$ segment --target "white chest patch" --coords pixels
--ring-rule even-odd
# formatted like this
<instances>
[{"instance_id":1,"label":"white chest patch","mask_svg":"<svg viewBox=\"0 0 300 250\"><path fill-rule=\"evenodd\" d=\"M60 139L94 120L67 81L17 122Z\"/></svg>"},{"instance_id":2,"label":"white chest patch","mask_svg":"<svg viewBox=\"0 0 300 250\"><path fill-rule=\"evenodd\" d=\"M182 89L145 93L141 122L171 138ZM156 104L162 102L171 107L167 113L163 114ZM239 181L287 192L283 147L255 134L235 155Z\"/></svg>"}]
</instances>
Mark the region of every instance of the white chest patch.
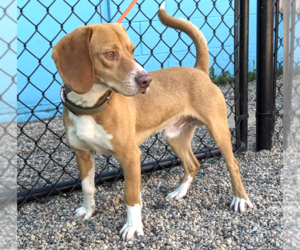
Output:
<instances>
[{"instance_id":1,"label":"white chest patch","mask_svg":"<svg viewBox=\"0 0 300 250\"><path fill-rule=\"evenodd\" d=\"M94 119L90 116L86 115L82 116L77 116L70 112L69 111L69 116L73 123L72 127L68 128L68 137L70 145L75 148L83 150L94 150L102 154L106 154L113 150L111 142L113 135L108 134L101 125L97 124Z\"/></svg>"}]
</instances>

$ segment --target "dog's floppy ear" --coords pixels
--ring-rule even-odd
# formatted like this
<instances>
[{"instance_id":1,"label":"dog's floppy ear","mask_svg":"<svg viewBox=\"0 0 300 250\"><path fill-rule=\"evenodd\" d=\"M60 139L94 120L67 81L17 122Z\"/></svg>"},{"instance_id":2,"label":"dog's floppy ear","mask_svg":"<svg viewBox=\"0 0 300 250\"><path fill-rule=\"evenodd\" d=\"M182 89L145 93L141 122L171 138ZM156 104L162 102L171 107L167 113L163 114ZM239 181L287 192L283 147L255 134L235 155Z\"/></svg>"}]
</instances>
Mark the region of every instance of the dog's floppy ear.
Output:
<instances>
[{"instance_id":1,"label":"dog's floppy ear","mask_svg":"<svg viewBox=\"0 0 300 250\"><path fill-rule=\"evenodd\" d=\"M79 94L83 94L88 92L92 87L95 80L94 63L90 53L90 42L92 34L92 28L88 27L79 27L61 39L53 48L52 57L55 62L56 66L61 77L65 84L69 87L75 92Z\"/></svg>"}]
</instances>

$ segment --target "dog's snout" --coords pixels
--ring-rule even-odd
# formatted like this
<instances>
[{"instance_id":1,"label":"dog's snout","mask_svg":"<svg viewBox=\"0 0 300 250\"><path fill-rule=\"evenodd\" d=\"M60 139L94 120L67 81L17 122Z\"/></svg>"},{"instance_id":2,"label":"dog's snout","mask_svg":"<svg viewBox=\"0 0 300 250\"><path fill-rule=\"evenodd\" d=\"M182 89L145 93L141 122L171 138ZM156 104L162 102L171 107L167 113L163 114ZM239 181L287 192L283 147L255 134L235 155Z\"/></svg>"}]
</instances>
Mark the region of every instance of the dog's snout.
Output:
<instances>
[{"instance_id":1,"label":"dog's snout","mask_svg":"<svg viewBox=\"0 0 300 250\"><path fill-rule=\"evenodd\" d=\"M145 88L149 87L150 83L152 80L151 76L147 74L148 75L145 75L137 76L135 79L137 83L140 87Z\"/></svg>"}]
</instances>

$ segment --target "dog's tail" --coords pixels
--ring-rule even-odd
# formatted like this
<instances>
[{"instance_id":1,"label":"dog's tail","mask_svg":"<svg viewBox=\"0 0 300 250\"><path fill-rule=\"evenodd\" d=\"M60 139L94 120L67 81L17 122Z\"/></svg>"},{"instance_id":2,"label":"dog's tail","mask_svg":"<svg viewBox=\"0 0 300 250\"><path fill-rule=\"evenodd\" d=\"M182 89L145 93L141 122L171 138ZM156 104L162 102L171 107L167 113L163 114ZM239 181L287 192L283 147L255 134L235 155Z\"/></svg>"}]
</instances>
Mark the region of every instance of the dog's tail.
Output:
<instances>
[{"instance_id":1,"label":"dog's tail","mask_svg":"<svg viewBox=\"0 0 300 250\"><path fill-rule=\"evenodd\" d=\"M195 45L196 49L196 62L194 67L203 71L207 73L208 75L209 71L209 55L208 50L207 43L201 31L194 25L190 22L186 20L180 18L176 18L171 16L166 13L165 8L165 2L163 2L160 7L158 14L158 16L161 22L166 26L174 28L182 31L188 35L193 41Z\"/></svg>"}]
</instances>

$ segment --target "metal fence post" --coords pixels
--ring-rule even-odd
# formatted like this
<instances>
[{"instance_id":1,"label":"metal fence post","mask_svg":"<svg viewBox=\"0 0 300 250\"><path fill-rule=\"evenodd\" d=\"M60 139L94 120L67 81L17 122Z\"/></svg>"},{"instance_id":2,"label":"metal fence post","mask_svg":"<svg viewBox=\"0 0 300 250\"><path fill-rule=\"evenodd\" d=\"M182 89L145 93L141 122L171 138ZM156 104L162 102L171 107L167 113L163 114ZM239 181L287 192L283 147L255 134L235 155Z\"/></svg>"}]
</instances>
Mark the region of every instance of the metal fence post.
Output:
<instances>
[{"instance_id":1,"label":"metal fence post","mask_svg":"<svg viewBox=\"0 0 300 250\"><path fill-rule=\"evenodd\" d=\"M273 37L274 15L274 0L258 0L257 3L257 88L256 92L257 96L256 105L256 150L271 149L272 145L272 134L274 130L274 94L273 69L274 71L273 62Z\"/></svg>"},{"instance_id":2,"label":"metal fence post","mask_svg":"<svg viewBox=\"0 0 300 250\"><path fill-rule=\"evenodd\" d=\"M247 151L248 123L248 67L248 56L249 34L249 0L240 0L240 27L239 31L240 35L240 52L239 56L240 72L240 82L239 80L240 86L240 116L239 120L241 121L240 126L241 134L240 136L241 142L240 151Z\"/></svg>"},{"instance_id":3,"label":"metal fence post","mask_svg":"<svg viewBox=\"0 0 300 250\"><path fill-rule=\"evenodd\" d=\"M234 68L235 76L235 107L236 137L236 147L239 152L247 150L248 122L248 54L249 20L249 0L240 0L235 2L235 38L234 36L235 52L234 54L235 58L235 64Z\"/></svg>"},{"instance_id":4,"label":"metal fence post","mask_svg":"<svg viewBox=\"0 0 300 250\"><path fill-rule=\"evenodd\" d=\"M283 143L284 149L288 149L287 148L289 142L290 128L291 124L292 100L292 75L291 77L293 66L293 55L292 51L294 47L294 27L295 19L294 21L295 15L295 6L291 9L293 2L289 1L285 1L286 5L283 6L283 13L284 17L283 26L283 41L284 45L283 50L283 67L286 73L283 74L283 80L285 84L283 86L283 91L284 95L283 102ZM292 24L292 27L289 25Z\"/></svg>"},{"instance_id":5,"label":"metal fence post","mask_svg":"<svg viewBox=\"0 0 300 250\"><path fill-rule=\"evenodd\" d=\"M241 122L238 117L240 116L240 76L240 63L239 59L240 45L239 35L240 29L239 31L240 25L240 1L236 0L234 4L235 4L234 9L235 9L234 18L234 87L235 109L235 121L236 145L237 151L239 151L241 146L241 135L240 122Z\"/></svg>"},{"instance_id":6,"label":"metal fence post","mask_svg":"<svg viewBox=\"0 0 300 250\"><path fill-rule=\"evenodd\" d=\"M235 9L234 18L234 87L235 109L235 121L236 145L237 151L239 151L241 146L241 136L240 121L238 118L240 115L240 76L240 63L239 59L240 45L239 35L240 19L240 1L236 0L234 4L235 4L234 9Z\"/></svg>"}]
</instances>

